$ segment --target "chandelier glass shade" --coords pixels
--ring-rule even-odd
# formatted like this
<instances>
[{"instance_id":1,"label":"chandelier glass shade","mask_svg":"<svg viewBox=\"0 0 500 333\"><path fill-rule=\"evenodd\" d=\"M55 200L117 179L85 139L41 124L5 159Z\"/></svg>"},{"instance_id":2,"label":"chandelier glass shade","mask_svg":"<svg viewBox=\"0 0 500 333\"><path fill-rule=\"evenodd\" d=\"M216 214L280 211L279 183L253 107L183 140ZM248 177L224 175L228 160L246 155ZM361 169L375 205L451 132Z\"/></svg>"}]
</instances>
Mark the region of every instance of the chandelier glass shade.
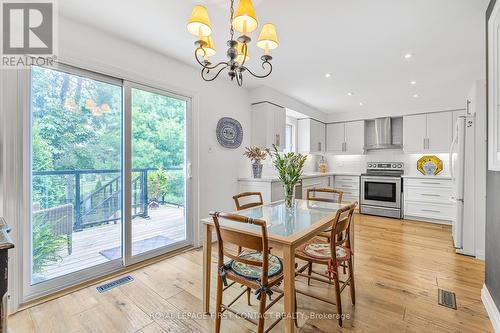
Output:
<instances>
[{"instance_id":1,"label":"chandelier glass shade","mask_svg":"<svg viewBox=\"0 0 500 333\"><path fill-rule=\"evenodd\" d=\"M206 81L213 81L226 69L231 80L235 80L240 87L243 83L243 73L247 72L251 75L257 78L265 78L271 74L272 69L270 50L276 49L279 44L275 26L271 23L264 24L261 30L257 41L256 46L262 49L264 54L260 57L263 73L255 73L248 68L245 64L250 57L248 46L251 41L249 34L258 29L258 20L251 0L240 0L235 12L234 9L234 0L230 0L230 38L227 42L228 48L226 53L228 60L212 64L209 58L216 54L215 46L211 35L212 31L211 22L206 7L197 4L193 9L187 25L187 30L198 38L195 43L195 58L198 64L202 67L201 72L202 78ZM235 31L241 34L236 40L234 35Z\"/></svg>"}]
</instances>

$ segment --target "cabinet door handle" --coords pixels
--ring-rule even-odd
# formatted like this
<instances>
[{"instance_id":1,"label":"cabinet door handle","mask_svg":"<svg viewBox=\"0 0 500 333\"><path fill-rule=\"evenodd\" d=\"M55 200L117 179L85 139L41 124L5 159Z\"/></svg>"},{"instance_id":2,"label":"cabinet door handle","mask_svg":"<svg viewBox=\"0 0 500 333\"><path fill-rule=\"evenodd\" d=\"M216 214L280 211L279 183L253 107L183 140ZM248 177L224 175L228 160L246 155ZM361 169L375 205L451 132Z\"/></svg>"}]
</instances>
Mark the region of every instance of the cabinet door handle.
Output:
<instances>
[{"instance_id":1,"label":"cabinet door handle","mask_svg":"<svg viewBox=\"0 0 500 333\"><path fill-rule=\"evenodd\" d=\"M321 142L318 142L318 151L321 151Z\"/></svg>"},{"instance_id":2,"label":"cabinet door handle","mask_svg":"<svg viewBox=\"0 0 500 333\"><path fill-rule=\"evenodd\" d=\"M441 183L439 182L430 182L422 181L419 183L423 184L434 185L441 185Z\"/></svg>"},{"instance_id":3,"label":"cabinet door handle","mask_svg":"<svg viewBox=\"0 0 500 333\"><path fill-rule=\"evenodd\" d=\"M425 151L426 147L426 138L423 138L423 148Z\"/></svg>"},{"instance_id":4,"label":"cabinet door handle","mask_svg":"<svg viewBox=\"0 0 500 333\"><path fill-rule=\"evenodd\" d=\"M429 194L423 193L420 195L424 196L433 197L439 197L442 195L434 194Z\"/></svg>"},{"instance_id":5,"label":"cabinet door handle","mask_svg":"<svg viewBox=\"0 0 500 333\"><path fill-rule=\"evenodd\" d=\"M429 212L440 213L441 213L441 211L435 210L425 209L421 209L421 211Z\"/></svg>"}]
</instances>

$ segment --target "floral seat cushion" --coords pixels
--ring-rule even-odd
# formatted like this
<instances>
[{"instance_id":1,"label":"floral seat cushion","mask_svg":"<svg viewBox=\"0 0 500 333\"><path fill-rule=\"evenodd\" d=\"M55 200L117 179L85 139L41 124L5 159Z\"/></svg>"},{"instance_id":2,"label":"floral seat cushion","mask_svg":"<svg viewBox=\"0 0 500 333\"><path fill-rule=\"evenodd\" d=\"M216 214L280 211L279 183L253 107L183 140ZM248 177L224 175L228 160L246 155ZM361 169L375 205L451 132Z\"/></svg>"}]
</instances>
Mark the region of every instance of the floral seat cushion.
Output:
<instances>
[{"instance_id":1,"label":"floral seat cushion","mask_svg":"<svg viewBox=\"0 0 500 333\"><path fill-rule=\"evenodd\" d=\"M262 268L257 266L250 265L240 262L234 261L234 259L231 263L231 268L236 274L248 279L256 280L261 278ZM276 256L269 254L269 263L268 276L269 278L277 275L281 273L283 269L282 261ZM244 253L238 256L243 259L247 259L257 261L262 261L262 253L258 252L251 252L249 253Z\"/></svg>"},{"instance_id":2,"label":"floral seat cushion","mask_svg":"<svg viewBox=\"0 0 500 333\"><path fill-rule=\"evenodd\" d=\"M302 252L314 258L323 259L327 259L331 258L331 248L329 243L311 243L301 248ZM345 259L349 257L350 253L349 249L341 246L336 246L336 255L337 259Z\"/></svg>"}]
</instances>

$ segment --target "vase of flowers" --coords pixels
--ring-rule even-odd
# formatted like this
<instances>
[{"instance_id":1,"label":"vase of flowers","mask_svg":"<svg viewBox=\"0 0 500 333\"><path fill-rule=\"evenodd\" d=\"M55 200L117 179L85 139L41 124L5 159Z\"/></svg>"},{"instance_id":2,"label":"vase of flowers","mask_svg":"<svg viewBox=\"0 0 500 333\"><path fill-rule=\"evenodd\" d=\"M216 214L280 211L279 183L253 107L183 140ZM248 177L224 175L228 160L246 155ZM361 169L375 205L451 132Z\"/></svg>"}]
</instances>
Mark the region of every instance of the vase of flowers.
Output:
<instances>
[{"instance_id":1,"label":"vase of flowers","mask_svg":"<svg viewBox=\"0 0 500 333\"><path fill-rule=\"evenodd\" d=\"M284 154L280 154L275 145L273 145L274 150L272 153L273 163L278 173L278 177L283 185L285 197L285 204L287 208L291 208L294 206L295 198L295 185L299 182L307 156L292 152Z\"/></svg>"},{"instance_id":2,"label":"vase of flowers","mask_svg":"<svg viewBox=\"0 0 500 333\"><path fill-rule=\"evenodd\" d=\"M262 167L263 169L262 161L266 159L269 153L268 149L263 149L257 146L253 146L249 147L245 147L245 149L244 156L248 157L251 161L252 165L253 178L261 178L262 176Z\"/></svg>"}]
</instances>

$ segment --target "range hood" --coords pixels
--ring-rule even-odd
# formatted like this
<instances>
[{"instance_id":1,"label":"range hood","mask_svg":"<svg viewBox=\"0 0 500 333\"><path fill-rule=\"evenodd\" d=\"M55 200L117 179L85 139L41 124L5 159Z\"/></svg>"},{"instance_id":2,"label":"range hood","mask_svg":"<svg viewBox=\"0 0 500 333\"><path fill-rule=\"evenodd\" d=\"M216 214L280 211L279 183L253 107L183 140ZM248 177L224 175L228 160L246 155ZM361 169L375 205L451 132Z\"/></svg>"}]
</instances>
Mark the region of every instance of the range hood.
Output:
<instances>
[{"instance_id":1,"label":"range hood","mask_svg":"<svg viewBox=\"0 0 500 333\"><path fill-rule=\"evenodd\" d=\"M365 121L365 150L382 149L402 149L402 118L397 118L385 117Z\"/></svg>"}]
</instances>

